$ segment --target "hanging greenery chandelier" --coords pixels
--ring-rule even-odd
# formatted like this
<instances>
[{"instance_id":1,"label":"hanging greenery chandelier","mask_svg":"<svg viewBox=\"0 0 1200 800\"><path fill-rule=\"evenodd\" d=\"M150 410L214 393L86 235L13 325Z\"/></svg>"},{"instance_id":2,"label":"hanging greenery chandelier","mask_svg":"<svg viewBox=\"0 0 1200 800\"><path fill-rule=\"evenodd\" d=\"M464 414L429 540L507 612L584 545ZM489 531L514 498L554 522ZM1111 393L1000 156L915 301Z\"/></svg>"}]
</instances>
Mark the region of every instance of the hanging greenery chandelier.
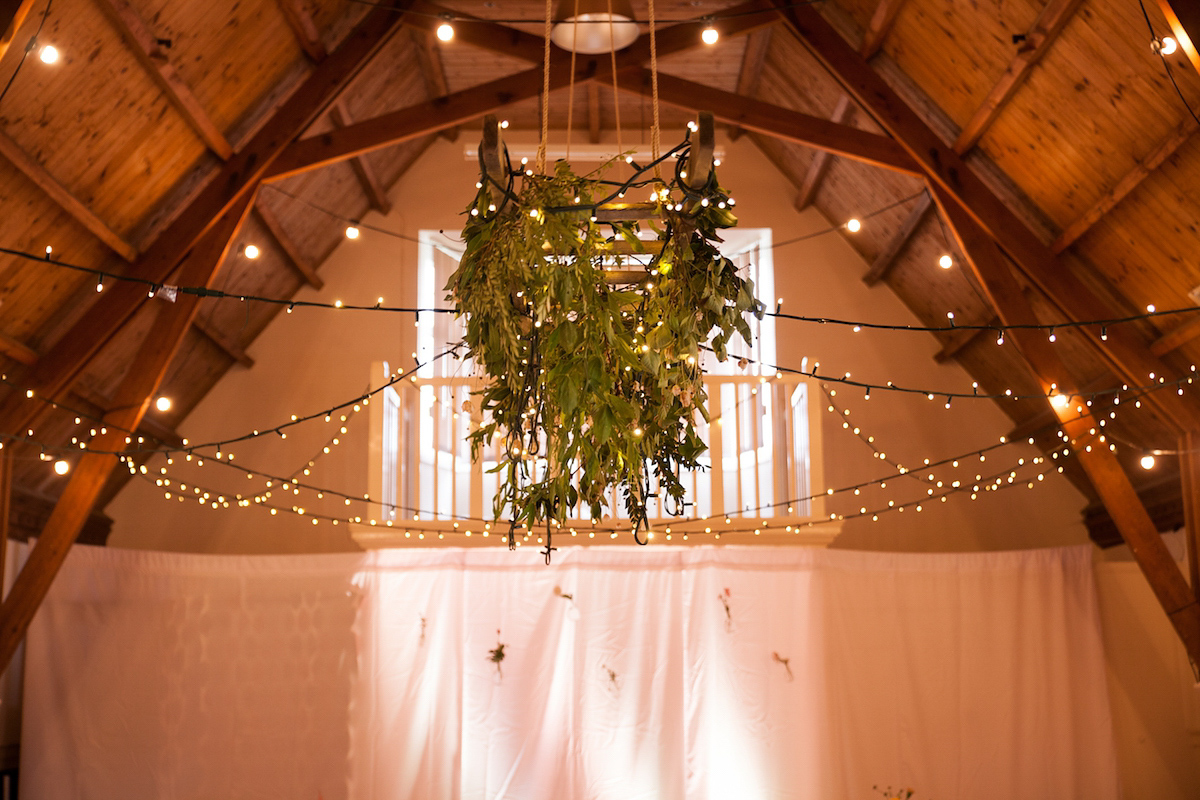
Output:
<instances>
[{"instance_id":1,"label":"hanging greenery chandelier","mask_svg":"<svg viewBox=\"0 0 1200 800\"><path fill-rule=\"evenodd\" d=\"M548 538L559 524L587 509L594 520L601 517L609 488L618 486L637 542L648 521L648 505L654 492L676 513L682 513L685 492L679 472L698 468L706 446L696 431L698 416L708 419L701 364L704 349L725 360L727 342L736 333L751 341L746 314L763 315L752 286L720 252L718 230L736 225L732 202L711 169L711 116L702 117L704 147L694 148L688 136L682 144L621 183L602 178L613 162L586 176L576 176L564 161L550 174L512 169L502 151L494 118L487 121L480 155L484 173L462 234L467 249L445 289L464 323L467 355L484 375L477 406L465 404L476 423L470 436L474 458L496 438L500 441L499 485L493 512L510 518L509 545L518 526L546 525ZM630 190L650 188L650 203L613 203ZM673 164L675 175L669 182L647 174L661 163Z\"/></svg>"}]
</instances>

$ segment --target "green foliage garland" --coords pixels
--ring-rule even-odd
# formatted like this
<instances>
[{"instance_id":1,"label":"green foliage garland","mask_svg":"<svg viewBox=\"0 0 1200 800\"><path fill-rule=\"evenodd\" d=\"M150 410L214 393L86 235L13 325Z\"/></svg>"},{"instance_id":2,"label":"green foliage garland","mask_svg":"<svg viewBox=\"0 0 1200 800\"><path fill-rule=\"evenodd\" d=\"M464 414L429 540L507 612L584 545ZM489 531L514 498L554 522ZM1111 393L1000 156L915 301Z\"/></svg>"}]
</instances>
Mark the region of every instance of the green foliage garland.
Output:
<instances>
[{"instance_id":1,"label":"green foliage garland","mask_svg":"<svg viewBox=\"0 0 1200 800\"><path fill-rule=\"evenodd\" d=\"M717 230L736 225L730 201L713 176L699 192L675 181L676 201L660 186L655 195L663 228L651 223L664 248L650 263L645 280L624 287L606 282L605 267L613 268L613 243L623 240L645 253L636 222L598 223L592 220L593 205L610 190L597 173L579 178L561 161L552 176L524 175L517 195L484 183L470 207L464 232L465 252L446 288L458 314L464 316L468 355L484 373L477 418L483 421L470 435L474 457L498 435L502 443L501 479L494 514L510 513L509 546L516 526L563 522L580 503L599 519L609 486L619 486L636 535L645 523L653 473L660 491L682 510L684 491L678 472L696 468L705 447L693 424L697 412L708 419L700 359L706 345L723 361L728 340L737 331L748 343L752 336L745 313L763 314L750 282L738 276L734 264L719 253Z\"/></svg>"}]
</instances>

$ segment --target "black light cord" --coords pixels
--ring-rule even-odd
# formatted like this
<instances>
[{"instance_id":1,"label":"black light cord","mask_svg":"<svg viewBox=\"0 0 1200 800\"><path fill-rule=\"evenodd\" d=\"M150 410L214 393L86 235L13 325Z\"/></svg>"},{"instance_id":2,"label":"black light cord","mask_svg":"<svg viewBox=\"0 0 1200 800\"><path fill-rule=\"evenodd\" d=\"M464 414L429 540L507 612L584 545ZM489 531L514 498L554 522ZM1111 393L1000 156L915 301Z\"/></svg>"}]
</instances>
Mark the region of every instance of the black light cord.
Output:
<instances>
[{"instance_id":1,"label":"black light cord","mask_svg":"<svg viewBox=\"0 0 1200 800\"><path fill-rule=\"evenodd\" d=\"M8 92L20 71L28 55L36 48L39 37L49 12L52 0L48 0L37 30L34 35L27 44L17 65L4 88L0 93L0 104Z\"/></svg>"}]
</instances>

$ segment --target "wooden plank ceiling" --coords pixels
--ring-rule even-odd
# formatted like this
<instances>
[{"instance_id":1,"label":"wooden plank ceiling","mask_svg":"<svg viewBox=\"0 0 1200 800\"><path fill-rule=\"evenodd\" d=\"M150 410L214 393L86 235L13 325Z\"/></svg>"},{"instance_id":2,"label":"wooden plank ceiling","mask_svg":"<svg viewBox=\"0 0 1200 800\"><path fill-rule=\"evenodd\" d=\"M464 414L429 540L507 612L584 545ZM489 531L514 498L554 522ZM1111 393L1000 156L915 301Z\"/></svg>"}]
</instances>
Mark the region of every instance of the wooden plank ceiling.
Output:
<instances>
[{"instance_id":1,"label":"wooden plank ceiling","mask_svg":"<svg viewBox=\"0 0 1200 800\"><path fill-rule=\"evenodd\" d=\"M318 170L300 171L319 147L273 142L281 157L267 174L290 175L257 193L237 240L258 242L263 256L252 262L235 249L221 266L221 283L233 291L283 297L321 281L321 265L340 240L343 223L307 205L306 198L351 218L389 207L386 193L437 134L452 137L484 109L486 94L532 86L502 112L516 129L538 127L542 21L541 0L399 2L406 15L343 0L53 0L3 4L0 18L0 86L20 68L0 106L0 247L54 256L120 273L176 266L164 238L203 233L189 215L204 207L210 220L239 194L221 195L230 180L245 181L248 149L259 148L286 101L330 64L375 13L394 13L394 24L367 63L352 72L298 138L344 129L345 148ZM1188 293L1200 284L1197 125L1150 46L1150 34L1137 6L1122 0L1013 0L966 4L943 0L828 0L793 16L815 10L915 114L951 157L960 158L1024 235L1025 256L1001 244L1018 263L1034 250L1117 315L1194 304ZM871 267L863 279L890 287L924 322L941 325L949 309L961 323L999 324L997 313L970 269L938 269L943 252L966 265L911 157L889 140L893 123L865 107L775 13L721 18L726 34L714 48L695 47L696 26L669 31L680 20L772 5L714 0L658 0L664 83L664 124L679 127L708 96L733 136L748 135L796 188L796 208L813 207L835 222L921 194L879 215L849 241ZM85 351L68 347L89 310L107 300L91 276L0 254L0 365L16 381L74 352L88 357L52 387L58 398L94 412L106 412L155 317L154 304L128 305L114 334ZM165 439L225 371L250 365L246 349L279 309L205 299L163 378L175 407L142 423L142 431ZM988 390L1041 390L1014 346L997 347L995 334L945 333L939 359L956 359ZM1126 325L1122 344L1181 371L1200 358L1200 321L1179 314ZM1063 330L1056 345L1072 385L1099 389L1130 381L1129 370L1097 350L1099 334ZM551 93L550 126L565 129L568 117L594 140L611 129L617 112L610 84L579 85L569 108L565 89ZM820 141L810 116L849 126L886 145L875 156L907 169L889 170L796 143ZM1138 445L1173 444L1192 406L1166 403L1110 428L1115 438ZM1138 448L1122 448L1123 463L1162 528L1180 524L1184 507L1175 488L1164 503L1162 485L1179 485L1174 458L1151 478L1130 463ZM649 120L649 100L640 89L648 53L642 42L621 55L620 116L626 127ZM1059 442L1046 403L1004 402L1016 435L1035 435L1047 448ZM1016 279L1033 313L1045 323L1063 322L1071 312L1038 277L1016 270ZM38 460L21 460L12 469L19 493L52 501L64 486ZM75 427L70 414L37 413L37 440L67 442ZM1182 95L1200 104L1200 78L1183 52L1167 58ZM8 393L0 409L9 436L25 434L20 398ZM40 28L39 41L59 47L60 63L44 65L24 49ZM459 15L455 42L440 44L432 33L443 14ZM1097 538L1114 541L1111 521L1093 508L1090 525ZM1099 505L1100 498L1083 472L1072 465L1073 479ZM500 22L519 34L466 22L463 13ZM803 135L787 135L779 108L793 113ZM385 129L361 123L408 108ZM1163 34L1169 23L1153 4L1150 19ZM565 86L567 61L556 57L557 79ZM633 4L641 21L649 11L644 1Z\"/></svg>"}]
</instances>

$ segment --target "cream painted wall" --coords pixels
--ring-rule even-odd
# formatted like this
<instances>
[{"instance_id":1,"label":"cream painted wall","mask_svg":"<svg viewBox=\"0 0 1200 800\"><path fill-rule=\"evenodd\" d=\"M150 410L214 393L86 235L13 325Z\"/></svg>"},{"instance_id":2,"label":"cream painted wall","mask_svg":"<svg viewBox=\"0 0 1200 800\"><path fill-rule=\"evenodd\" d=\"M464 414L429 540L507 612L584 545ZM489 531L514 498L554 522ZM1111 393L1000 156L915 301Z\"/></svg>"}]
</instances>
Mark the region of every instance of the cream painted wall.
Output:
<instances>
[{"instance_id":1,"label":"cream painted wall","mask_svg":"<svg viewBox=\"0 0 1200 800\"><path fill-rule=\"evenodd\" d=\"M411 316L300 310L279 316L251 346L254 369L231 369L180 428L183 435L201 441L276 425L293 414L312 413L362 391L373 359L408 367L414 339ZM1100 572L1099 584L1123 781L1129 797L1196 797L1200 785L1184 716L1173 702L1187 689L1179 670L1179 646L1140 576L1121 564L1115 573ZM1083 500L1062 476L1053 475L1032 491L1022 488L984 494L973 503L963 494L922 511L847 521L834 546L886 550L969 550L1035 547L1087 541L1079 518ZM346 530L289 516L271 517L261 509L213 510L192 502L167 501L152 483L133 480L107 509L115 521L111 546L207 552L305 552L354 549ZM939 365L931 358L939 347L931 334L853 334L844 329L784 322L778 329L781 362L797 368L804 356L821 361L823 372L946 390L969 388L971 379L954 364ZM919 398L894 398L878 392L867 404L856 391L838 393L852 410L852 418L891 456L908 465L970 451L992 443L1011 428L1008 419L989 401L955 403L951 410ZM777 290L789 312L897 323L917 322L886 287L867 288L860 279L866 266L837 233L775 251ZM423 228L458 230L476 178L475 166L463 158L463 145L438 140L392 191L395 209L389 217L370 216L365 222L413 237ZM412 304L415 293L416 244L366 231L359 241L344 243L322 267L325 291L302 290L300 298L373 303L381 294L389 303ZM793 189L745 138L729 144L720 177L736 196L742 226L772 228L777 241L829 227L815 210L798 215L792 208ZM883 465L832 416L825 414L824 432L827 485L837 487L884 475ZM297 430L287 438L234 449L239 462L279 474L298 469L334 432L319 422ZM351 419L344 444L316 464L311 480L317 484L360 494L366 487L366 418ZM211 462L185 478L232 493L260 485ZM1021 445L989 456L988 468L1037 453ZM914 498L924 491L907 479L889 482L899 498ZM857 511L857 503L841 502L838 511ZM962 474L980 472L976 458Z\"/></svg>"}]
</instances>

